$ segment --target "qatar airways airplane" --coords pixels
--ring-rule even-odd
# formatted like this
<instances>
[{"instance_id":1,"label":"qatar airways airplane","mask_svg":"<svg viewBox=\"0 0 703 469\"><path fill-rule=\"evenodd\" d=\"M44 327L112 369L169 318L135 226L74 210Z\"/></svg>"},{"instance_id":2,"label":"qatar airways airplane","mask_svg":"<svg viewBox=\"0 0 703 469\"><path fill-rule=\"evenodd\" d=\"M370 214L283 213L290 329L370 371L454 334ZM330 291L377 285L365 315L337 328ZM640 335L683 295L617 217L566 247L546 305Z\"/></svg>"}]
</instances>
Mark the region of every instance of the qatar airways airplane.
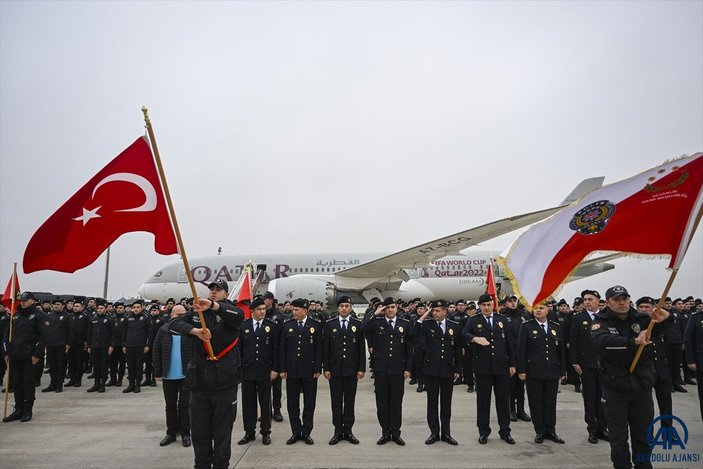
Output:
<instances>
[{"instance_id":1,"label":"qatar airways airplane","mask_svg":"<svg viewBox=\"0 0 703 469\"><path fill-rule=\"evenodd\" d=\"M355 303L364 303L375 296L408 300L419 297L426 301L437 299L475 299L485 292L485 282L489 263L499 255L500 251L462 251L494 238L544 219L602 185L604 177L585 179L556 207L506 218L391 254L365 253L246 255L222 255L190 259L191 269L199 295L207 296L207 285L214 280L225 279L231 286L238 279L245 265L251 261L263 278L258 291L271 290L279 301L297 298L322 301L332 308L340 295L349 295ZM169 298L190 297L191 293L182 261L164 267L147 280L139 289L140 296L164 302ZM614 269L614 265L604 262L619 256L613 255L585 260L570 278L570 281ZM497 286L504 294L513 291L499 266L493 263Z\"/></svg>"}]
</instances>

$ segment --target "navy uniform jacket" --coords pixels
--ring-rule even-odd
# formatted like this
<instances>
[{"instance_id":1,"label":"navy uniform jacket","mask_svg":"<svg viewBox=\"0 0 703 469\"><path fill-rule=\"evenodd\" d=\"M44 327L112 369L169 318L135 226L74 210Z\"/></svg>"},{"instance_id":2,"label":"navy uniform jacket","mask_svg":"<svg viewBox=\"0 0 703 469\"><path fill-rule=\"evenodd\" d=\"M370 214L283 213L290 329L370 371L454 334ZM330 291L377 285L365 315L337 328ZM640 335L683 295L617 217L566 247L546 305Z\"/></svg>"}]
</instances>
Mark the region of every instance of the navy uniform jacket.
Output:
<instances>
[{"instance_id":1,"label":"navy uniform jacket","mask_svg":"<svg viewBox=\"0 0 703 469\"><path fill-rule=\"evenodd\" d=\"M568 353L570 364L578 364L581 368L598 369L597 355L591 335L591 327L592 321L589 313L586 310L573 316L571 323L569 334L570 339Z\"/></svg>"},{"instance_id":2,"label":"navy uniform jacket","mask_svg":"<svg viewBox=\"0 0 703 469\"><path fill-rule=\"evenodd\" d=\"M509 374L509 367L515 367L515 347L512 342L512 335L509 330L509 323L505 317L497 313L493 313L493 329L489 327L488 321L481 312L469 319L461 334L463 339L470 344L473 355L474 365L474 374L479 375L496 375ZM482 346L471 342L474 337L484 337L491 343L487 346Z\"/></svg>"},{"instance_id":3,"label":"navy uniform jacket","mask_svg":"<svg viewBox=\"0 0 703 469\"><path fill-rule=\"evenodd\" d=\"M362 329L369 339L373 347L373 371L390 374L401 375L406 371L412 372L413 354L410 333L410 323L404 319L394 318L394 329L390 329L388 321L385 316L375 317L373 313L369 313L362 324Z\"/></svg>"},{"instance_id":4,"label":"navy uniform jacket","mask_svg":"<svg viewBox=\"0 0 703 469\"><path fill-rule=\"evenodd\" d=\"M114 321L110 320L106 315L101 316L97 313L90 321L88 325L87 338L88 346L92 348L100 348L115 347L115 330Z\"/></svg>"},{"instance_id":5,"label":"navy uniform jacket","mask_svg":"<svg viewBox=\"0 0 703 469\"><path fill-rule=\"evenodd\" d=\"M655 368L657 375L663 380L670 380L671 376L669 362L666 355L666 351L667 345L664 339L663 333L651 338L653 343L651 350Z\"/></svg>"},{"instance_id":6,"label":"navy uniform jacket","mask_svg":"<svg viewBox=\"0 0 703 469\"><path fill-rule=\"evenodd\" d=\"M64 346L73 342L69 340L70 332L69 321L69 317L67 313L63 311L59 312L51 311L45 316L43 332L47 346Z\"/></svg>"},{"instance_id":7,"label":"navy uniform jacket","mask_svg":"<svg viewBox=\"0 0 703 469\"><path fill-rule=\"evenodd\" d=\"M322 324L308 316L306 320L302 331L299 330L298 321L292 318L284 323L281 332L279 367L279 372L288 374L288 379L312 378L314 374L321 373L322 363Z\"/></svg>"},{"instance_id":8,"label":"navy uniform jacket","mask_svg":"<svg viewBox=\"0 0 703 469\"><path fill-rule=\"evenodd\" d=\"M84 311L78 314L74 313L69 313L70 323L70 338L72 339L69 343L69 345L79 345L81 348L87 341L87 329L89 321L87 314Z\"/></svg>"},{"instance_id":9,"label":"navy uniform jacket","mask_svg":"<svg viewBox=\"0 0 703 469\"><path fill-rule=\"evenodd\" d=\"M439 323L433 319L427 319L422 322L417 322L412 326L411 335L415 337L424 336L426 340L426 349L425 358L423 366L423 373L428 376L448 378L453 378L454 373L461 373L462 368L461 353L463 343L460 336L461 331L458 323L445 318L445 329L447 331L443 334Z\"/></svg>"},{"instance_id":10,"label":"navy uniform jacket","mask_svg":"<svg viewBox=\"0 0 703 469\"><path fill-rule=\"evenodd\" d=\"M27 308L18 307L12 319L12 342L9 341L9 327L4 331L3 342L3 355L7 356L11 359L26 359L32 357L42 358L44 354L45 345L42 333L42 315L33 304Z\"/></svg>"},{"instance_id":11,"label":"navy uniform jacket","mask_svg":"<svg viewBox=\"0 0 703 469\"><path fill-rule=\"evenodd\" d=\"M169 321L168 318L165 318L160 314L156 315L149 315L151 322L151 327L149 341L148 347L152 348L157 334L160 328Z\"/></svg>"},{"instance_id":12,"label":"navy uniform jacket","mask_svg":"<svg viewBox=\"0 0 703 469\"><path fill-rule=\"evenodd\" d=\"M703 373L703 312L698 312L691 315L689 319L684 338L685 350L685 358L687 364L696 364L698 373Z\"/></svg>"},{"instance_id":13,"label":"navy uniform jacket","mask_svg":"<svg viewBox=\"0 0 703 469\"><path fill-rule=\"evenodd\" d=\"M130 313L124 321L122 333L122 342L124 347L134 347L139 346L143 347L151 345L149 343L151 334L152 322L149 316L144 312L138 314Z\"/></svg>"},{"instance_id":14,"label":"navy uniform jacket","mask_svg":"<svg viewBox=\"0 0 703 469\"><path fill-rule=\"evenodd\" d=\"M274 308L268 308L266 312L265 318L277 323L282 326L284 322L291 318L281 310Z\"/></svg>"},{"instance_id":15,"label":"navy uniform jacket","mask_svg":"<svg viewBox=\"0 0 703 469\"><path fill-rule=\"evenodd\" d=\"M556 380L566 375L565 345L563 342L561 325L553 321L548 321L548 331L545 335L544 329L536 319L532 319L525 322L520 329L517 348L517 373L527 373L527 379L534 378L547 380L552 379Z\"/></svg>"},{"instance_id":16,"label":"navy uniform jacket","mask_svg":"<svg viewBox=\"0 0 703 469\"><path fill-rule=\"evenodd\" d=\"M366 372L366 351L364 335L362 331L362 322L349 316L347 320L346 332L342 331L340 319L337 317L326 322L323 331L323 366L325 371L329 371L333 377L340 376L355 376L357 372Z\"/></svg>"},{"instance_id":17,"label":"navy uniform jacket","mask_svg":"<svg viewBox=\"0 0 703 469\"><path fill-rule=\"evenodd\" d=\"M123 336L125 320L125 314L115 314L109 317L113 322L113 326L115 330L115 346L121 348L123 345Z\"/></svg>"},{"instance_id":18,"label":"navy uniform jacket","mask_svg":"<svg viewBox=\"0 0 703 469\"><path fill-rule=\"evenodd\" d=\"M519 334L522 324L531 318L531 316L517 309L502 308L500 311L500 314L505 317L509 324L508 328L511 333L511 341L514 347L517 347L517 343Z\"/></svg>"},{"instance_id":19,"label":"navy uniform jacket","mask_svg":"<svg viewBox=\"0 0 703 469\"><path fill-rule=\"evenodd\" d=\"M250 381L265 381L270 380L270 372L279 370L280 324L268 318L263 318L258 334L254 332L254 319L246 319L239 327L239 343L242 359L242 379Z\"/></svg>"}]
</instances>

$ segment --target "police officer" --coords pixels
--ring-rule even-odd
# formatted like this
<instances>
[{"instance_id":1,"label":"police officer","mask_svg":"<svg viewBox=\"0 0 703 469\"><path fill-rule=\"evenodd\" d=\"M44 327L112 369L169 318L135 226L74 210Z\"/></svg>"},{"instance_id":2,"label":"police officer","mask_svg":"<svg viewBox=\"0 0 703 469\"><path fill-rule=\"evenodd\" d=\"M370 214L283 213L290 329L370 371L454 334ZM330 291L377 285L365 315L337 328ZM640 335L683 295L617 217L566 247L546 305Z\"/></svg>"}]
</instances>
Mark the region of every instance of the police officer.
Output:
<instances>
[{"instance_id":1,"label":"police officer","mask_svg":"<svg viewBox=\"0 0 703 469\"><path fill-rule=\"evenodd\" d=\"M123 302L119 301L114 303L114 314L108 316L113 322L115 333L114 339L115 343L113 352L109 357L109 380L106 384L107 387L114 386L121 387L126 368L125 355L123 351L123 333L125 318L125 308Z\"/></svg>"},{"instance_id":2,"label":"police officer","mask_svg":"<svg viewBox=\"0 0 703 469\"><path fill-rule=\"evenodd\" d=\"M510 383L510 417L511 421L516 421L520 420L528 422L532 419L525 411L525 382L516 375L511 376ZM513 346L517 346L518 336L522 324L529 319L529 315L517 309L517 298L514 294L505 298L503 303L504 307L500 310L500 314L504 315L508 321Z\"/></svg>"},{"instance_id":3,"label":"police officer","mask_svg":"<svg viewBox=\"0 0 703 469\"><path fill-rule=\"evenodd\" d=\"M656 375L650 353L645 349L641 356L633 373L628 372L639 345L652 345L646 334L646 329L650 321L657 323L652 330L652 336L659 334L665 325L658 324L669 317L669 313L663 310L653 311L651 318L636 312L630 305L630 295L624 287L617 285L606 290L606 307L598 313L591 327L591 332L599 360L603 386L604 408L610 437L611 459L615 468L630 468L634 462L636 467L651 468L650 460L652 448L647 442L646 430L653 418L652 387L656 379ZM628 443L628 429L631 436L633 454L631 458Z\"/></svg>"},{"instance_id":4,"label":"police officer","mask_svg":"<svg viewBox=\"0 0 703 469\"><path fill-rule=\"evenodd\" d=\"M591 336L591 325L599 310L600 293L594 290L585 290L581 292L584 307L582 312L574 315L571 322L570 337L568 352L569 362L574 371L579 375L582 382L582 394L584 409L584 418L587 425L588 437L588 443L597 444L599 439L608 441L607 425L601 400L602 394L602 386L599 374L597 356Z\"/></svg>"},{"instance_id":5,"label":"police officer","mask_svg":"<svg viewBox=\"0 0 703 469\"><path fill-rule=\"evenodd\" d=\"M427 337L423 334L419 334L415 335L411 335L411 339L413 352L413 369L411 385L414 379L417 384L416 392L422 392L426 390L424 374L424 367L427 342ZM419 303L416 308L417 315L412 318L412 323L416 322L420 317L429 313L426 305L422 303Z\"/></svg>"},{"instance_id":6,"label":"police officer","mask_svg":"<svg viewBox=\"0 0 703 469\"><path fill-rule=\"evenodd\" d=\"M65 385L68 386L80 387L82 384L82 378L85 368L84 352L87 348L87 330L89 321L88 316L85 312L81 301L75 300L72 307L72 314L70 314L68 358L69 381Z\"/></svg>"},{"instance_id":7,"label":"police officer","mask_svg":"<svg viewBox=\"0 0 703 469\"><path fill-rule=\"evenodd\" d=\"M195 469L223 468L228 467L231 454L231 434L236 415L237 394L241 362L237 343L239 327L244 319L243 311L228 300L228 286L226 280L220 279L209 284L209 299L199 298L193 304L193 310L177 318L168 324L171 333L190 334L204 341L210 341L216 360L210 360L204 344L194 343L186 372L185 385L191 392L190 414L192 443L194 451ZM198 312L202 312L206 324L202 325Z\"/></svg>"},{"instance_id":8,"label":"police officer","mask_svg":"<svg viewBox=\"0 0 703 469\"><path fill-rule=\"evenodd\" d=\"M322 328L320 323L308 317L308 309L310 305L308 301L300 298L292 301L293 313L293 318L285 322L281 334L279 369L281 377L286 380L287 400L287 408L289 416L292 435L287 441L289 445L301 440L310 445L315 444L310 435L313 428L317 389L317 380L321 374L322 360ZM303 403L302 424L300 417L300 395L302 391L303 397Z\"/></svg>"},{"instance_id":9,"label":"police officer","mask_svg":"<svg viewBox=\"0 0 703 469\"><path fill-rule=\"evenodd\" d=\"M517 372L520 380L526 381L528 397L534 428L536 433L535 442L541 444L546 438L561 445L565 442L555 433L556 419L557 394L560 378L566 376L566 356L561 327L559 323L547 320L548 309L546 305L540 304L533 308L534 319L530 319L523 324L519 332L517 350Z\"/></svg>"},{"instance_id":10,"label":"police officer","mask_svg":"<svg viewBox=\"0 0 703 469\"><path fill-rule=\"evenodd\" d=\"M122 333L123 351L125 353L127 365L129 384L122 392L127 393L131 392L138 393L140 392L141 381L143 369L144 357L149 348L149 342L151 334L151 321L148 316L143 310L143 301L139 299L132 302L132 312L125 320Z\"/></svg>"},{"instance_id":11,"label":"police officer","mask_svg":"<svg viewBox=\"0 0 703 469\"><path fill-rule=\"evenodd\" d=\"M688 368L696 374L697 387L701 417L703 420L703 310L699 310L691 314L684 336L685 352L685 357Z\"/></svg>"},{"instance_id":12,"label":"police officer","mask_svg":"<svg viewBox=\"0 0 703 469\"><path fill-rule=\"evenodd\" d=\"M402 411L402 404L404 392L404 380L410 377L412 369L413 358L410 337L410 323L397 317L398 308L393 298L388 297L377 308L373 314L367 314L362 325L362 329L371 345L374 371L374 382L378 420L382 430L382 436L376 443L381 446L389 441L393 441L398 445L402 446L406 444L401 437Z\"/></svg>"},{"instance_id":13,"label":"police officer","mask_svg":"<svg viewBox=\"0 0 703 469\"><path fill-rule=\"evenodd\" d=\"M499 433L502 440L509 444L516 444L511 436L509 406L509 399L510 379L515 373L515 363L514 348L511 334L507 331L508 325L507 319L502 315L493 312L494 307L492 297L485 293L478 298L480 313L470 318L462 332L462 338L472 346L472 351L476 381L477 405L477 426L479 430L479 444L486 444L491 431L489 422L490 412L491 391L495 392L495 406L500 429Z\"/></svg>"},{"instance_id":14,"label":"police officer","mask_svg":"<svg viewBox=\"0 0 703 469\"><path fill-rule=\"evenodd\" d=\"M253 300L250 306L251 318L244 321L239 328L240 347L242 359L242 405L243 421L245 436L237 442L240 446L255 440L257 410L260 405L260 432L262 436L262 443L268 446L271 442L271 407L270 402L272 381L278 377L278 368L280 337L280 326L278 322L265 317L267 309L264 300L259 298Z\"/></svg>"},{"instance_id":15,"label":"police officer","mask_svg":"<svg viewBox=\"0 0 703 469\"><path fill-rule=\"evenodd\" d=\"M96 315L90 320L87 333L88 343L88 351L91 356L91 361L93 365L95 382L93 386L86 391L104 393L108 372L108 359L114 350L115 344L114 337L116 333L114 323L107 316L106 303L103 299L96 302Z\"/></svg>"},{"instance_id":16,"label":"police officer","mask_svg":"<svg viewBox=\"0 0 703 469\"><path fill-rule=\"evenodd\" d=\"M326 321L323 332L323 357L324 377L329 381L334 430L334 436L329 440L329 445L335 445L341 440L346 440L353 444L358 444L359 440L354 436L352 430L355 420L355 402L358 380L363 378L366 370L366 353L365 342L360 321L351 317L352 303L348 296L341 296L337 302L338 317Z\"/></svg>"},{"instance_id":17,"label":"police officer","mask_svg":"<svg viewBox=\"0 0 703 469\"><path fill-rule=\"evenodd\" d=\"M432 444L440 440L456 446L457 442L451 435L450 427L452 398L454 383L460 376L462 366L461 361L461 342L459 324L447 318L448 311L447 304L444 300L435 300L430 305L432 319L429 318L430 311L424 312L413 326L411 332L413 336L424 336L426 340L426 349L423 373L426 381L427 401L427 419L431 435L426 439L425 444ZM441 406L441 433L440 430L440 415L437 408Z\"/></svg>"},{"instance_id":18,"label":"police officer","mask_svg":"<svg viewBox=\"0 0 703 469\"><path fill-rule=\"evenodd\" d=\"M275 421L280 422L284 421L281 413L282 397L282 380L279 375L271 382L271 393L272 391L271 403L272 407L271 412ZM282 328L285 321L290 319L289 315L275 307L275 298L272 292L268 291L264 295L264 302L267 308L266 311L266 318L278 324Z\"/></svg>"},{"instance_id":19,"label":"police officer","mask_svg":"<svg viewBox=\"0 0 703 469\"><path fill-rule=\"evenodd\" d=\"M8 422L19 420L26 422L31 420L35 395L35 385L36 367L45 351L45 346L42 335L42 321L35 303L35 296L30 292L23 292L19 297L19 306L12 319L12 338L8 327L3 336L3 357L12 375L14 387L15 410L2 421Z\"/></svg>"},{"instance_id":20,"label":"police officer","mask_svg":"<svg viewBox=\"0 0 703 469\"><path fill-rule=\"evenodd\" d=\"M68 350L69 336L69 319L68 315L64 310L64 303L57 298L52 301L52 309L46 316L44 322L44 330L46 347L46 360L49 368L50 380L50 385L41 391L46 392L54 391L58 393L63 392L63 384L66 372L66 355Z\"/></svg>"},{"instance_id":21,"label":"police officer","mask_svg":"<svg viewBox=\"0 0 703 469\"><path fill-rule=\"evenodd\" d=\"M161 313L158 303L152 303L149 310L149 318L151 322L151 325L149 341L149 349L145 354L144 360L145 364L145 372L144 379L141 385L155 387L156 385L156 381L153 372L153 368L152 351L155 338L158 331L167 321Z\"/></svg>"}]
</instances>

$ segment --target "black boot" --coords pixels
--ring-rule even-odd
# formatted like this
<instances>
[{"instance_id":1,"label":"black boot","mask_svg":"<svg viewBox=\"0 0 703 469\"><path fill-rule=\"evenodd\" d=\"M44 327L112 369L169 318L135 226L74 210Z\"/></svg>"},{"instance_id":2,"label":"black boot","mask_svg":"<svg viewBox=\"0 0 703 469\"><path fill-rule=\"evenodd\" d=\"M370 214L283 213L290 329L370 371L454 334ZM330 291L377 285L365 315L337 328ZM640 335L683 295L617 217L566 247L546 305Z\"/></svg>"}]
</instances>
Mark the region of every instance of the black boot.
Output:
<instances>
[{"instance_id":1,"label":"black boot","mask_svg":"<svg viewBox=\"0 0 703 469\"><path fill-rule=\"evenodd\" d=\"M63 385L64 384L60 383L56 386L55 392L57 393L61 393L63 390Z\"/></svg>"},{"instance_id":2,"label":"black boot","mask_svg":"<svg viewBox=\"0 0 703 469\"><path fill-rule=\"evenodd\" d=\"M121 392L125 393L129 393L134 391L135 390L135 386L133 382L131 381L130 381L128 386Z\"/></svg>"},{"instance_id":3,"label":"black boot","mask_svg":"<svg viewBox=\"0 0 703 469\"><path fill-rule=\"evenodd\" d=\"M14 411L9 415L7 417L3 418L3 422L10 422L18 420L20 420L23 414L24 410L23 408L18 408L16 407Z\"/></svg>"},{"instance_id":4,"label":"black boot","mask_svg":"<svg viewBox=\"0 0 703 469\"><path fill-rule=\"evenodd\" d=\"M42 389L41 392L48 392L55 391L56 389L56 387L53 382L50 385L45 388Z\"/></svg>"},{"instance_id":5,"label":"black boot","mask_svg":"<svg viewBox=\"0 0 703 469\"><path fill-rule=\"evenodd\" d=\"M80 379L75 382L74 381L73 387L81 387L82 385L82 380Z\"/></svg>"},{"instance_id":6,"label":"black boot","mask_svg":"<svg viewBox=\"0 0 703 469\"><path fill-rule=\"evenodd\" d=\"M137 381L134 386L134 393L139 393L141 392L140 385Z\"/></svg>"},{"instance_id":7,"label":"black boot","mask_svg":"<svg viewBox=\"0 0 703 469\"><path fill-rule=\"evenodd\" d=\"M111 387L116 385L116 376L114 375L110 375L110 379L108 381L104 386Z\"/></svg>"},{"instance_id":8,"label":"black boot","mask_svg":"<svg viewBox=\"0 0 703 469\"><path fill-rule=\"evenodd\" d=\"M418 385L416 391L417 392L419 393L424 391L425 387L424 384L424 380L418 379Z\"/></svg>"},{"instance_id":9,"label":"black boot","mask_svg":"<svg viewBox=\"0 0 703 469\"><path fill-rule=\"evenodd\" d=\"M25 404L25 406L24 410L20 419L21 422L27 422L31 420L32 418L32 405L29 405Z\"/></svg>"},{"instance_id":10,"label":"black boot","mask_svg":"<svg viewBox=\"0 0 703 469\"><path fill-rule=\"evenodd\" d=\"M87 390L86 392L90 393L98 391L99 387L100 387L99 380L95 380L95 382L93 386L88 389Z\"/></svg>"},{"instance_id":11,"label":"black boot","mask_svg":"<svg viewBox=\"0 0 703 469\"><path fill-rule=\"evenodd\" d=\"M156 379L154 378L153 377L150 381L150 386L152 387L156 387L157 383L156 385Z\"/></svg>"},{"instance_id":12,"label":"black boot","mask_svg":"<svg viewBox=\"0 0 703 469\"><path fill-rule=\"evenodd\" d=\"M98 391L100 393L104 393L105 391L105 385L103 381L101 381L99 386Z\"/></svg>"},{"instance_id":13,"label":"black boot","mask_svg":"<svg viewBox=\"0 0 703 469\"><path fill-rule=\"evenodd\" d=\"M115 385L115 387L121 387L123 384L123 377L119 377Z\"/></svg>"}]
</instances>

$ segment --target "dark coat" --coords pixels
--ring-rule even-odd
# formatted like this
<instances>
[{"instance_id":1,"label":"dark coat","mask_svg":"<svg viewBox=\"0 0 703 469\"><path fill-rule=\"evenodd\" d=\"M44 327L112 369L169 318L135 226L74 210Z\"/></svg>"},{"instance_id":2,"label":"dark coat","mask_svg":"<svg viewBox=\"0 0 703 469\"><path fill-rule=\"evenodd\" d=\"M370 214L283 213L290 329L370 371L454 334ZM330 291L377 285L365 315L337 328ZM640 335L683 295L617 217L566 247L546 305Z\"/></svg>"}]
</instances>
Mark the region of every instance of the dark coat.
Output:
<instances>
[{"instance_id":1,"label":"dark coat","mask_svg":"<svg viewBox=\"0 0 703 469\"><path fill-rule=\"evenodd\" d=\"M570 336L568 354L570 364L578 364L581 368L598 369L597 355L591 335L591 327L592 321L589 313L586 310L573 316L570 327L569 338Z\"/></svg>"},{"instance_id":2,"label":"dark coat","mask_svg":"<svg viewBox=\"0 0 703 469\"><path fill-rule=\"evenodd\" d=\"M410 322L396 317L393 330L389 328L388 320L384 317L376 317L372 314L368 314L362 324L362 329L369 339L373 347L373 372L378 372L397 375L406 372L412 372L413 366L413 353L410 332Z\"/></svg>"},{"instance_id":3,"label":"dark coat","mask_svg":"<svg viewBox=\"0 0 703 469\"><path fill-rule=\"evenodd\" d=\"M493 328L489 327L488 320L484 318L483 314L479 313L469 319L461 334L463 339L471 345L474 363L474 373L478 375L496 375L509 374L509 367L516 367L515 356L515 348L512 342L512 335L509 330L509 323L505 317L497 313L493 313ZM491 343L487 346L483 346L470 342L476 337L484 337Z\"/></svg>"},{"instance_id":4,"label":"dark coat","mask_svg":"<svg viewBox=\"0 0 703 469\"><path fill-rule=\"evenodd\" d=\"M366 354L365 339L362 329L362 322L349 316L346 331L342 332L340 318L331 319L325 323L323 331L323 366L325 371L329 371L332 376L354 376L358 372L366 372Z\"/></svg>"},{"instance_id":5,"label":"dark coat","mask_svg":"<svg viewBox=\"0 0 703 469\"><path fill-rule=\"evenodd\" d=\"M167 322L161 326L157 332L153 345L152 354L152 360L155 377L163 377L170 365L172 344L173 342L173 335L181 335L181 340L180 357L183 371L186 372L189 359L191 355L194 340L201 342L190 335L182 335L169 331L169 323Z\"/></svg>"},{"instance_id":6,"label":"dark coat","mask_svg":"<svg viewBox=\"0 0 703 469\"><path fill-rule=\"evenodd\" d=\"M566 369L565 346L561 326L558 322L548 321L548 331L545 335L544 330L537 320L531 319L524 323L519 331L517 350L517 373L527 373L527 379L533 378L546 380L557 379L566 375Z\"/></svg>"},{"instance_id":7,"label":"dark coat","mask_svg":"<svg viewBox=\"0 0 703 469\"><path fill-rule=\"evenodd\" d=\"M463 342L460 336L461 331L458 323L457 323L446 318L445 323L446 333L443 334L440 325L433 319L427 319L422 322L416 322L411 329L411 335L414 337L423 336L426 340L426 347L425 358L423 366L423 373L429 376L449 378L456 373L461 373L462 367L462 357L461 353Z\"/></svg>"},{"instance_id":8,"label":"dark coat","mask_svg":"<svg viewBox=\"0 0 703 469\"><path fill-rule=\"evenodd\" d=\"M285 321L280 336L280 345L279 372L288 374L288 379L313 378L314 374L321 373L322 363L322 324L307 316L302 332L299 328L297 320L293 319Z\"/></svg>"},{"instance_id":9,"label":"dark coat","mask_svg":"<svg viewBox=\"0 0 703 469\"><path fill-rule=\"evenodd\" d=\"M250 381L263 381L270 380L270 371L278 371L280 355L279 349L280 345L280 331L281 327L279 323L268 318L264 318L258 333L254 333L254 319L246 319L239 327L239 347L241 352L242 366L242 379Z\"/></svg>"}]
</instances>

